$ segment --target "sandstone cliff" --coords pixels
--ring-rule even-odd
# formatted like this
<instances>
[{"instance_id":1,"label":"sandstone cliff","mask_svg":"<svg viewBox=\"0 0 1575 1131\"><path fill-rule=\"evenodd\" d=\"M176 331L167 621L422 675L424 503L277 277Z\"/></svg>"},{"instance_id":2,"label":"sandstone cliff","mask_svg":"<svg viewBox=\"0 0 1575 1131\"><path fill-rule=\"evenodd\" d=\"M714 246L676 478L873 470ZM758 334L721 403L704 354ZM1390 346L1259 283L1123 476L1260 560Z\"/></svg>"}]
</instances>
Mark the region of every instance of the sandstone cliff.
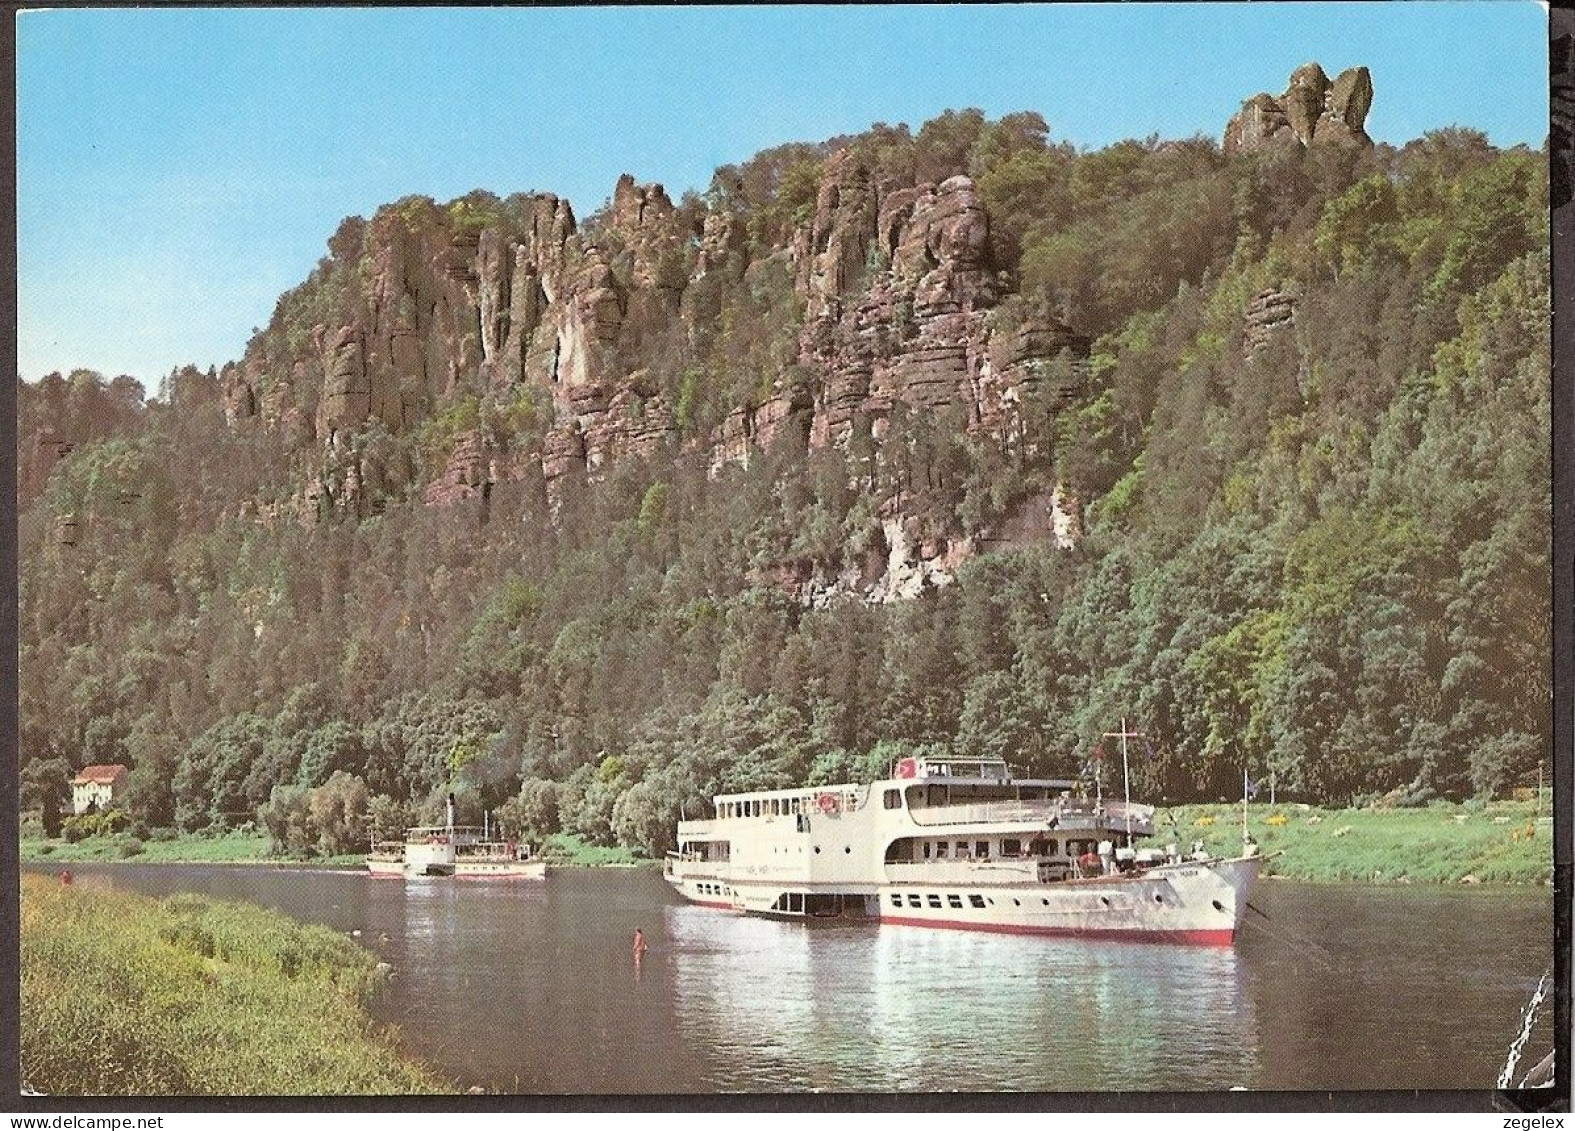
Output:
<instances>
[{"instance_id":1,"label":"sandstone cliff","mask_svg":"<svg viewBox=\"0 0 1575 1131\"><path fill-rule=\"evenodd\" d=\"M1052 379L1052 358L1087 356L1088 340L1044 312L1003 311L1003 289L989 257L989 219L969 178L957 175L937 184L885 184L850 150L826 160L814 208L788 248L749 246L739 217L722 210L699 215L675 207L662 186L622 177L595 228L582 230L566 201L546 194L438 205L416 198L341 229L342 261L328 263L318 287L344 295L334 317L258 337L243 360L220 374L227 420L236 428L261 425L317 453L316 470L301 491L297 512L310 522L339 511L361 515L380 508L382 498L422 478L418 468L390 461L368 437L418 432L459 395L483 396L500 405L525 395L543 403L545 426L522 441L474 426L453 435L443 465L426 475L421 497L433 505L486 497L493 482L538 477L550 500L559 497L566 477L595 478L617 461L697 453L713 477L782 441L806 449L845 444L858 421L878 446L895 406L949 415L962 427L1004 444L1022 441L1024 398L1037 393L1062 406L1077 397L1081 368L1065 367ZM792 362L703 435L682 436L669 385L631 362L664 334L691 340L709 331L700 281L721 275L747 286L751 271L780 271L789 278L802 318ZM890 541L915 563L948 561L973 551L948 530ZM875 578L859 583L865 593L904 594L912 585ZM900 496L884 506L888 524L904 524Z\"/></svg>"}]
</instances>

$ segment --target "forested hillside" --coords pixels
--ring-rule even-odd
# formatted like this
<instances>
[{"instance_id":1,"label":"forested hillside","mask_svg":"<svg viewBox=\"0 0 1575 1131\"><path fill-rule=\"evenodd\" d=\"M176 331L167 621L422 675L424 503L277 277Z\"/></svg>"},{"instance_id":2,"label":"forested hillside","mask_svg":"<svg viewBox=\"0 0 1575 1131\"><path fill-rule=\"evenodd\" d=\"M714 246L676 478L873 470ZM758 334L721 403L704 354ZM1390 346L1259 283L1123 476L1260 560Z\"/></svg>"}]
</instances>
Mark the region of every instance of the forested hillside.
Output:
<instances>
[{"instance_id":1,"label":"forested hillside","mask_svg":"<svg viewBox=\"0 0 1575 1131\"><path fill-rule=\"evenodd\" d=\"M1123 715L1143 732L1133 792L1176 801L1238 796L1243 772L1274 775L1281 797L1335 803L1501 794L1549 756L1551 693L1547 152L1496 149L1471 129L1435 131L1398 149L1366 140L1366 72L1328 80L1303 68L1284 96L1250 99L1224 135L1075 149L1032 112L990 121L976 111L759 153L678 200L629 178L584 222L548 194L403 200L342 224L312 277L287 294L238 362L217 372L176 369L150 398L136 380L81 371L19 386L23 806L54 805L70 768L117 761L132 765L128 815L145 828L335 827L346 840L426 814L453 788L467 816L500 807L512 827L661 850L679 813L702 813L713 791L869 777L913 749L1001 755L1026 772L1079 775Z\"/></svg>"}]
</instances>

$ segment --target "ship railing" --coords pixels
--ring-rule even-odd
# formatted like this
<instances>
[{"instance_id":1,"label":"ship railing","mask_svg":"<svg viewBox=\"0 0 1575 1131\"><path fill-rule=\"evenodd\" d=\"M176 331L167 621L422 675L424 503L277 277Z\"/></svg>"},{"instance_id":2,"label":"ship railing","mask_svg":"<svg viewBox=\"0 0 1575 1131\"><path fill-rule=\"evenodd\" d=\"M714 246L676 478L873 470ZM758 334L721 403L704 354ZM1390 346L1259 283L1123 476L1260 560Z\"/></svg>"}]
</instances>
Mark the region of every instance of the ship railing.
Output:
<instances>
[{"instance_id":1,"label":"ship railing","mask_svg":"<svg viewBox=\"0 0 1575 1131\"><path fill-rule=\"evenodd\" d=\"M980 803L914 807L909 811L915 823L922 825L941 825L1001 822L1047 822L1062 810L1056 802L1029 802L1001 801Z\"/></svg>"},{"instance_id":2,"label":"ship railing","mask_svg":"<svg viewBox=\"0 0 1575 1131\"><path fill-rule=\"evenodd\" d=\"M1037 802L1006 801L914 807L908 810L915 823L922 826L1003 823L1047 823L1053 818L1059 823L1080 827L1109 826L1124 822L1130 817L1134 832L1148 833L1152 830L1153 807L1117 802L1098 805L1092 801L1060 800Z\"/></svg>"},{"instance_id":3,"label":"ship railing","mask_svg":"<svg viewBox=\"0 0 1575 1131\"><path fill-rule=\"evenodd\" d=\"M1154 806L1110 800L1099 802L1085 798L1062 800L1062 821L1075 821L1079 827L1101 827L1109 829L1124 825L1130 820L1132 832L1147 835L1153 832Z\"/></svg>"},{"instance_id":4,"label":"ship railing","mask_svg":"<svg viewBox=\"0 0 1575 1131\"><path fill-rule=\"evenodd\" d=\"M1039 862L1034 858L987 857L977 858L964 857L910 862L892 862L884 865L888 882L937 883L965 884L970 882L989 883L1034 882L1039 879Z\"/></svg>"}]
</instances>

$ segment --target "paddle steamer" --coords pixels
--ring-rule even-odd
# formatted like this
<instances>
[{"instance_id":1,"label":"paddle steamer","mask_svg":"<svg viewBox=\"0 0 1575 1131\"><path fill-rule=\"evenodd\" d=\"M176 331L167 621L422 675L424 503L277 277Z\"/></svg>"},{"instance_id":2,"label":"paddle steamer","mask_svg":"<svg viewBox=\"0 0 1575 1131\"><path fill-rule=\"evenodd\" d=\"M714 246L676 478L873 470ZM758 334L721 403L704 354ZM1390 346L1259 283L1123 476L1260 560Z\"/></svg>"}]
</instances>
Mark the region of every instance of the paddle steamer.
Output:
<instances>
[{"instance_id":1,"label":"paddle steamer","mask_svg":"<svg viewBox=\"0 0 1575 1131\"><path fill-rule=\"evenodd\" d=\"M531 846L493 837L490 827L458 826L453 823L453 805L450 799L447 824L440 826L425 826L406 829L403 841L374 842L366 858L367 870L372 876L402 878L425 876L450 876L463 879L539 879L545 876L546 862L534 854Z\"/></svg>"}]
</instances>

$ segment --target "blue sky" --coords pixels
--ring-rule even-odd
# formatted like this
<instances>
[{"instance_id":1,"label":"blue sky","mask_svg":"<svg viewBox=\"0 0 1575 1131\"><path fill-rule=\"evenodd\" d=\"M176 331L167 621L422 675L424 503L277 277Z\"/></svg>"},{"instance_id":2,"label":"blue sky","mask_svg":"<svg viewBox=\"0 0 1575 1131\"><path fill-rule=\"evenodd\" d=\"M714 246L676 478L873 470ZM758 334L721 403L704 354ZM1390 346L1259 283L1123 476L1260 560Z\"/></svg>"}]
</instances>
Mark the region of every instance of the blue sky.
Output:
<instances>
[{"instance_id":1,"label":"blue sky","mask_svg":"<svg viewBox=\"0 0 1575 1131\"><path fill-rule=\"evenodd\" d=\"M1282 90L1292 68L1315 58L1330 72L1367 64L1377 91L1367 130L1378 140L1397 143L1452 123L1483 129L1497 144L1542 144L1548 124L1544 9L1528 0L1462 0L1456 3L1115 5L730 9L65 10L18 16L19 371L28 379L79 366L139 376L152 388L177 363L212 364L238 357L252 328L267 322L278 294L305 278L340 219L414 192L447 199L479 186L504 194L538 188L569 196L581 216L603 203L621 171L681 190L706 187L713 169L775 144L855 132L876 121L919 123L947 108L1041 111L1057 139L1095 148L1125 137L1215 135L1251 93Z\"/></svg>"}]
</instances>

